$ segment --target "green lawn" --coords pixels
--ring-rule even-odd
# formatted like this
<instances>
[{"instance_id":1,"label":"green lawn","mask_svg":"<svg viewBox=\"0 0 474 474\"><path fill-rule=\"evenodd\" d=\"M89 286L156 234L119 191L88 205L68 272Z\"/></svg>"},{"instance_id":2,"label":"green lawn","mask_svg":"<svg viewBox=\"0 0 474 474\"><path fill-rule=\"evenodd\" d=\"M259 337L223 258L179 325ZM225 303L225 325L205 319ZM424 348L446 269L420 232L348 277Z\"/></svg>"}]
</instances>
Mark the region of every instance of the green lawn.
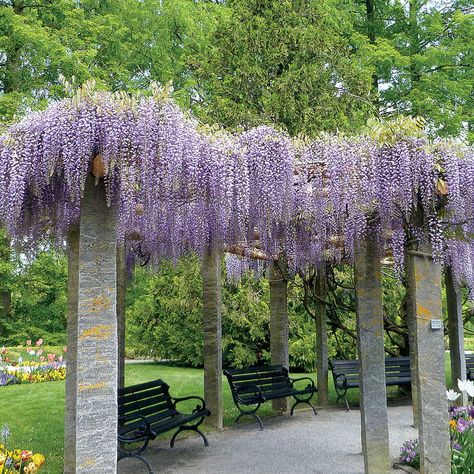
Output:
<instances>
[{"instance_id":1,"label":"green lawn","mask_svg":"<svg viewBox=\"0 0 474 474\"><path fill-rule=\"evenodd\" d=\"M23 449L30 449L36 452L41 452L46 456L47 462L41 472L45 474L58 474L62 473L64 398L64 382L51 382L39 384L28 384L4 387L0 387L0 425L8 424L11 431L11 445ZM159 378L163 379L171 386L171 394L176 397L194 394L203 396L203 369L196 369L173 367L160 364L135 363L126 365L126 384L130 385ZM224 420L225 425L232 425L234 420L238 413L233 404L227 381L223 378ZM353 405L358 404L358 390L353 389L348 392L349 403ZM270 415L272 411L270 402L261 407L261 415ZM333 404L336 398L333 386L332 379L330 379L330 400ZM389 387L389 398L395 398L397 394L397 387Z\"/></svg>"}]
</instances>

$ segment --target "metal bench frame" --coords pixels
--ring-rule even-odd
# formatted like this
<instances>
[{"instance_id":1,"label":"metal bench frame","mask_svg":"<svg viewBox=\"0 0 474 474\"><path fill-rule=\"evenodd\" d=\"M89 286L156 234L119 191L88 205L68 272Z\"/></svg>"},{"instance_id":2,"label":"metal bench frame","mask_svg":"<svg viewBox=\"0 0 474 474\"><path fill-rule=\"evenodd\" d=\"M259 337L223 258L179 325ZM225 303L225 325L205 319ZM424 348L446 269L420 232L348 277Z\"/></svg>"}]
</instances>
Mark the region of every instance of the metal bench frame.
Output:
<instances>
[{"instance_id":1,"label":"metal bench frame","mask_svg":"<svg viewBox=\"0 0 474 474\"><path fill-rule=\"evenodd\" d=\"M336 405L342 399L344 399L346 411L349 411L349 404L346 395L348 389L360 387L360 382L359 375L360 373L358 360L329 360L329 366L332 372L335 389L337 394ZM390 357L385 359L385 380L386 386L395 385L402 386L411 385L411 377L409 369L410 365L410 357L402 356L400 357Z\"/></svg>"},{"instance_id":2,"label":"metal bench frame","mask_svg":"<svg viewBox=\"0 0 474 474\"><path fill-rule=\"evenodd\" d=\"M155 439L160 434L177 428L170 441L170 447L173 448L177 437L182 431L194 431L202 437L205 447L209 446L208 440L198 427L210 413L206 408L204 399L197 396L192 396L177 398L171 397L169 393L169 386L161 380L157 380L132 386L118 390L119 426L124 426L127 421L143 421L133 431L125 433L118 433L118 463L122 458L133 457L143 462L147 467L149 474L154 474L151 465L142 455L151 440ZM157 405L156 397L162 397L163 401L158 404L164 408L156 410L155 414L169 410L177 412L174 416L186 415L176 410L176 405L181 402L195 399L199 402L190 414L177 426L160 428L159 421L155 423L150 423L151 415L144 415L139 412ZM126 444L140 443L139 448L126 449ZM147 390L151 403L147 406Z\"/></svg>"},{"instance_id":3,"label":"metal bench frame","mask_svg":"<svg viewBox=\"0 0 474 474\"><path fill-rule=\"evenodd\" d=\"M317 414L316 410L310 400L317 391L313 381L310 377L305 377L294 379L289 377L289 373L287 368L281 365L254 367L241 369L225 370L224 374L227 378L235 405L240 412L235 421L236 425L243 416L252 416L259 425L261 431L263 428L263 424L261 419L256 413L262 404L267 401L292 396L295 400L291 408L290 414L293 415L295 407L300 404L308 404L312 409L314 414ZM252 395L247 399L242 398L242 390L239 389L238 380L235 379L241 376L247 376L254 379L249 382L246 386L246 395ZM287 389L284 395L278 396L277 392L271 390L271 384L270 380L275 378L284 379L278 383L287 385L282 389ZM294 387L294 384L306 379L309 383L304 389L298 389ZM264 379L265 383L261 380Z\"/></svg>"},{"instance_id":4,"label":"metal bench frame","mask_svg":"<svg viewBox=\"0 0 474 474\"><path fill-rule=\"evenodd\" d=\"M466 367L467 380L473 380L474 382L474 353L465 353Z\"/></svg>"}]
</instances>

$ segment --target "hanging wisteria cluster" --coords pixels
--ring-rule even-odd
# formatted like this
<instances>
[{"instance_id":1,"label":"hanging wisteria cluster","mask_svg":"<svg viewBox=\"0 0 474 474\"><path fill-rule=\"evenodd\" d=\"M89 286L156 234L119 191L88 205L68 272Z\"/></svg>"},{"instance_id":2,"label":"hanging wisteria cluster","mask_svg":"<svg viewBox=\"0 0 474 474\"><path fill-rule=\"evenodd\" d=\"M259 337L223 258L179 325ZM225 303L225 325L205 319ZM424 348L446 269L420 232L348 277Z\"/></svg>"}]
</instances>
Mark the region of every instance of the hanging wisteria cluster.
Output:
<instances>
[{"instance_id":1,"label":"hanging wisteria cluster","mask_svg":"<svg viewBox=\"0 0 474 474\"><path fill-rule=\"evenodd\" d=\"M351 261L364 238L377 239L381 256L391 251L397 268L402 269L406 244L413 239L430 245L436 258L450 264L457 280L474 288L474 158L472 147L446 142L432 144L422 138L405 137L386 143L364 136L355 138L325 136L305 146L293 142L287 135L265 125L237 135L204 131L166 96L131 98L123 94L83 91L75 97L55 103L44 111L30 114L0 137L0 219L14 238L26 240L52 238L61 243L67 240L68 231L79 225L81 199L92 168L99 163L109 203L118 210L117 240L139 242L140 250L154 260L175 259L189 252L203 253L211 245L257 248L271 259L283 255L292 269L329 262Z\"/></svg>"}]
</instances>

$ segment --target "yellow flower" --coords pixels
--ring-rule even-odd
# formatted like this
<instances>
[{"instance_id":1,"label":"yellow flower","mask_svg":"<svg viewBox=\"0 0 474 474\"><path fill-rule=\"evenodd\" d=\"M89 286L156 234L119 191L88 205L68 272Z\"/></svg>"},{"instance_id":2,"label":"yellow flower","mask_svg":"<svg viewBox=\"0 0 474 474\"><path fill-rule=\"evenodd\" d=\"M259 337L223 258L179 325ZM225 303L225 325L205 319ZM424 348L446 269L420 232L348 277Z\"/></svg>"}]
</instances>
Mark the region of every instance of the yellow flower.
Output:
<instances>
[{"instance_id":1,"label":"yellow flower","mask_svg":"<svg viewBox=\"0 0 474 474\"><path fill-rule=\"evenodd\" d=\"M449 423L450 428L453 430L456 428L456 424L457 425L455 420L450 420Z\"/></svg>"},{"instance_id":2,"label":"yellow flower","mask_svg":"<svg viewBox=\"0 0 474 474\"><path fill-rule=\"evenodd\" d=\"M30 462L24 469L24 474L35 474L38 470L38 469L34 462Z\"/></svg>"},{"instance_id":3,"label":"yellow flower","mask_svg":"<svg viewBox=\"0 0 474 474\"><path fill-rule=\"evenodd\" d=\"M2 453L0 453L0 465L3 465L6 459L6 455Z\"/></svg>"},{"instance_id":4,"label":"yellow flower","mask_svg":"<svg viewBox=\"0 0 474 474\"><path fill-rule=\"evenodd\" d=\"M39 453L37 453L32 456L32 460L37 467L41 467L44 463L45 461L45 456Z\"/></svg>"}]
</instances>

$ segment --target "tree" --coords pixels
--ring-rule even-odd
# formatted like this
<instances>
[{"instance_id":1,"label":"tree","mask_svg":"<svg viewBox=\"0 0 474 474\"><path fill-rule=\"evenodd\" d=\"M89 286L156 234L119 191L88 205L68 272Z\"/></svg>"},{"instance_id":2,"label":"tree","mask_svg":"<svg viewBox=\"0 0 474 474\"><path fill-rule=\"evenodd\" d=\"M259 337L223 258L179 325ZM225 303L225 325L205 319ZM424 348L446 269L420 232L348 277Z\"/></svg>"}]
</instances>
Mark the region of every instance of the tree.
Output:
<instances>
[{"instance_id":1,"label":"tree","mask_svg":"<svg viewBox=\"0 0 474 474\"><path fill-rule=\"evenodd\" d=\"M188 56L191 51L197 53L207 45L207 40L215 22L215 13L221 6L190 0L121 0L117 1L81 0L1 0L0 5L0 117L2 122L6 123L30 110L43 107L50 101L64 96L67 92L64 86L64 80L78 86L90 79L95 79L100 86L109 90L123 90L131 92L149 87L151 80L163 83L173 80L176 91L175 98L185 106L189 106L194 84L189 72Z\"/></svg>"},{"instance_id":2,"label":"tree","mask_svg":"<svg viewBox=\"0 0 474 474\"><path fill-rule=\"evenodd\" d=\"M249 127L266 122L280 125L293 135L303 134L314 135L323 130L354 130L364 124L373 107L369 99L371 78L370 71L358 55L358 44L365 41L363 36L354 31L349 16L337 1L279 0L230 0L214 35L212 47L196 59L200 101L196 106L197 113L206 120L219 123L232 128L240 126Z\"/></svg>"},{"instance_id":3,"label":"tree","mask_svg":"<svg viewBox=\"0 0 474 474\"><path fill-rule=\"evenodd\" d=\"M388 116L396 114L420 115L427 119L433 136L463 136L473 141L474 114L474 11L471 3L464 0L450 0L446 2L427 2L423 0L399 0L392 2L385 0L368 0L358 2L359 13L354 16L356 26L361 33L366 34L370 41L362 47L363 56L373 68L373 75L379 97L377 101L381 116Z\"/></svg>"}]
</instances>

